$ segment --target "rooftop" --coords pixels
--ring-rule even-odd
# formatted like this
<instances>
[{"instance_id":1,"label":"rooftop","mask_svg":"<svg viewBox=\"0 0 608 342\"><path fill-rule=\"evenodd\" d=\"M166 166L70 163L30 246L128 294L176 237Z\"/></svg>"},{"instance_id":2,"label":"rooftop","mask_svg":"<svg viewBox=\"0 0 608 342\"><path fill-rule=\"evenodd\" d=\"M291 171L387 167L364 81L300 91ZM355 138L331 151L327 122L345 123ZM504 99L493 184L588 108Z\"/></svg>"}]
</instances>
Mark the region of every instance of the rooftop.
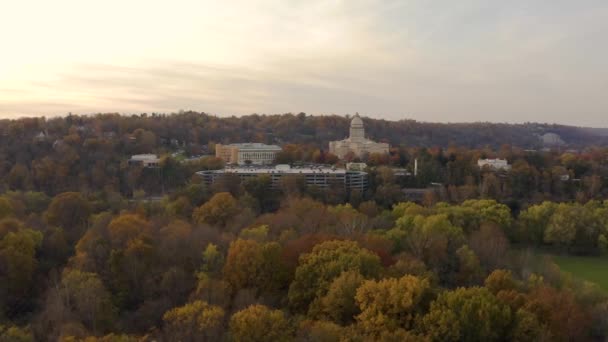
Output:
<instances>
[{"instance_id":1,"label":"rooftop","mask_svg":"<svg viewBox=\"0 0 608 342\"><path fill-rule=\"evenodd\" d=\"M200 171L206 173L227 173L250 174L316 174L314 173L323 174L345 174L353 171L348 171L345 169L338 169L333 167L323 166L312 166L292 167L288 165L277 165L276 167L252 166L229 167L222 170Z\"/></svg>"},{"instance_id":2,"label":"rooftop","mask_svg":"<svg viewBox=\"0 0 608 342\"><path fill-rule=\"evenodd\" d=\"M140 154L136 155L132 155L131 157L131 160L140 160L138 161L148 160L159 159L157 155L153 154Z\"/></svg>"},{"instance_id":3,"label":"rooftop","mask_svg":"<svg viewBox=\"0 0 608 342\"><path fill-rule=\"evenodd\" d=\"M237 147L241 150L245 150L249 149L253 150L258 149L266 149L266 150L270 149L280 151L281 149L282 148L276 145L269 145L261 143L234 143L236 144L231 144L228 146Z\"/></svg>"}]
</instances>

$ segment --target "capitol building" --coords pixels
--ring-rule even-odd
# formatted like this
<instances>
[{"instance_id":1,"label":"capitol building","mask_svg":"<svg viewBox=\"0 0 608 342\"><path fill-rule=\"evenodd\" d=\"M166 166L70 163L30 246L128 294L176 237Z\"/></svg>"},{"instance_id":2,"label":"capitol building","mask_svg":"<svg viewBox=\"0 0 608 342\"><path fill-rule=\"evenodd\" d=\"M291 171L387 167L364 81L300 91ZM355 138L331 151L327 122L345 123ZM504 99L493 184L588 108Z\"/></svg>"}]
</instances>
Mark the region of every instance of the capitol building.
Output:
<instances>
[{"instance_id":1,"label":"capitol building","mask_svg":"<svg viewBox=\"0 0 608 342\"><path fill-rule=\"evenodd\" d=\"M350 136L346 139L338 141L331 141L329 144L329 149L331 153L342 159L351 152L357 157L362 157L367 154L376 153L388 153L389 149L389 145L386 143L379 143L365 138L365 135L363 122L358 113L353 118L350 125Z\"/></svg>"}]
</instances>

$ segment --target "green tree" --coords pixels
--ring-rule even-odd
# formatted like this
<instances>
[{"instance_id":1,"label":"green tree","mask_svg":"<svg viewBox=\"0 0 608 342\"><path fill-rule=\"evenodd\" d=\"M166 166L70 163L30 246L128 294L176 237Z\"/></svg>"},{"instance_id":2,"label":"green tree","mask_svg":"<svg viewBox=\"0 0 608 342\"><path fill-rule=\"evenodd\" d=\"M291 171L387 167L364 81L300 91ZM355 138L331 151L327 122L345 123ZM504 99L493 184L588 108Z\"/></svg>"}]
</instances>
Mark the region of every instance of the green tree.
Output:
<instances>
[{"instance_id":1,"label":"green tree","mask_svg":"<svg viewBox=\"0 0 608 342\"><path fill-rule=\"evenodd\" d=\"M602 210L604 209L593 201L583 206L579 204L559 204L549 223L545 232L545 242L552 244L558 248L567 249L579 254L592 254L601 251L601 235L606 232L606 215L608 211Z\"/></svg>"},{"instance_id":2,"label":"green tree","mask_svg":"<svg viewBox=\"0 0 608 342\"><path fill-rule=\"evenodd\" d=\"M366 249L362 248L354 241L342 241L332 240L316 245L311 252L300 257L300 263L296 270L294 280L290 286L288 295L290 306L299 311L306 311L310 303L317 298L321 298L326 295L333 280L345 271L357 271L365 278L374 277L379 274L381 267L379 257Z\"/></svg>"},{"instance_id":3,"label":"green tree","mask_svg":"<svg viewBox=\"0 0 608 342\"><path fill-rule=\"evenodd\" d=\"M535 245L539 245L543 243L545 232L554 213L558 206L555 202L544 201L542 204L532 206L521 212L517 220L518 234L518 239L524 242L531 243Z\"/></svg>"},{"instance_id":4,"label":"green tree","mask_svg":"<svg viewBox=\"0 0 608 342\"><path fill-rule=\"evenodd\" d=\"M34 342L35 340L33 335L28 326L23 328L15 326L6 326L0 325L0 341L13 342Z\"/></svg>"},{"instance_id":5,"label":"green tree","mask_svg":"<svg viewBox=\"0 0 608 342\"><path fill-rule=\"evenodd\" d=\"M510 209L506 205L498 203L494 200L485 200L468 200L462 203L462 207L473 209L477 215L479 224L478 226L485 222L494 223L498 225L509 236L512 223L512 218Z\"/></svg>"},{"instance_id":6,"label":"green tree","mask_svg":"<svg viewBox=\"0 0 608 342\"><path fill-rule=\"evenodd\" d=\"M224 262L224 257L222 253L218 249L217 245L213 244L214 243L209 243L205 249L202 254L203 262L202 267L202 271L211 274L216 274L220 271L223 266Z\"/></svg>"},{"instance_id":7,"label":"green tree","mask_svg":"<svg viewBox=\"0 0 608 342\"><path fill-rule=\"evenodd\" d=\"M191 217L193 209L189 199L185 196L180 196L175 200L167 204L166 209L169 215L173 217L177 217L186 219Z\"/></svg>"},{"instance_id":8,"label":"green tree","mask_svg":"<svg viewBox=\"0 0 608 342\"><path fill-rule=\"evenodd\" d=\"M429 311L421 320L421 329L434 340L439 341L500 341L508 334L512 319L512 315L509 307L501 302L485 288L474 287L470 288L460 288L440 294L436 300L432 302Z\"/></svg>"},{"instance_id":9,"label":"green tree","mask_svg":"<svg viewBox=\"0 0 608 342\"><path fill-rule=\"evenodd\" d=\"M461 228L453 226L446 215L433 215L426 217L420 216L416 216L410 227L406 227L404 237L407 248L413 255L422 260L431 268L442 269L446 273L450 260L449 255L452 253L464 243L464 236Z\"/></svg>"},{"instance_id":10,"label":"green tree","mask_svg":"<svg viewBox=\"0 0 608 342\"><path fill-rule=\"evenodd\" d=\"M543 333L544 329L543 327L535 315L528 311L523 309L518 309L515 314L515 325L512 332L511 337L511 341L524 342L530 341L528 342L538 341Z\"/></svg>"},{"instance_id":11,"label":"green tree","mask_svg":"<svg viewBox=\"0 0 608 342\"><path fill-rule=\"evenodd\" d=\"M562 203L558 205L553 214L545 231L544 238L544 242L566 249L574 244L579 224L582 220L582 211L580 206Z\"/></svg>"},{"instance_id":12,"label":"green tree","mask_svg":"<svg viewBox=\"0 0 608 342\"><path fill-rule=\"evenodd\" d=\"M9 217L13 215L14 213L13 205L11 203L7 198L1 197L0 198L0 220Z\"/></svg>"},{"instance_id":13,"label":"green tree","mask_svg":"<svg viewBox=\"0 0 608 342\"><path fill-rule=\"evenodd\" d=\"M34 281L39 262L36 257L36 253L42 242L42 233L28 229L19 229L18 231L7 233L0 241L0 303L3 303L0 313L1 316L2 311L10 309L14 313L18 313L25 309L27 310L31 300L30 293L34 284Z\"/></svg>"},{"instance_id":14,"label":"green tree","mask_svg":"<svg viewBox=\"0 0 608 342\"><path fill-rule=\"evenodd\" d=\"M259 242L263 242L267 240L268 236L269 226L267 225L262 225L258 226L244 229L239 234L241 239L249 240L253 240Z\"/></svg>"},{"instance_id":15,"label":"green tree","mask_svg":"<svg viewBox=\"0 0 608 342\"><path fill-rule=\"evenodd\" d=\"M112 303L110 294L96 274L72 269L68 269L63 272L61 283L61 291L67 307L71 308L76 317L80 319L84 325L90 329L95 333L106 328L110 327L113 322L115 310Z\"/></svg>"},{"instance_id":16,"label":"green tree","mask_svg":"<svg viewBox=\"0 0 608 342\"><path fill-rule=\"evenodd\" d=\"M483 279L483 274L480 265L480 261L475 252L470 249L467 245L464 245L456 251L456 256L458 260L458 270L456 273L456 283L461 286L469 286L477 284Z\"/></svg>"}]
</instances>

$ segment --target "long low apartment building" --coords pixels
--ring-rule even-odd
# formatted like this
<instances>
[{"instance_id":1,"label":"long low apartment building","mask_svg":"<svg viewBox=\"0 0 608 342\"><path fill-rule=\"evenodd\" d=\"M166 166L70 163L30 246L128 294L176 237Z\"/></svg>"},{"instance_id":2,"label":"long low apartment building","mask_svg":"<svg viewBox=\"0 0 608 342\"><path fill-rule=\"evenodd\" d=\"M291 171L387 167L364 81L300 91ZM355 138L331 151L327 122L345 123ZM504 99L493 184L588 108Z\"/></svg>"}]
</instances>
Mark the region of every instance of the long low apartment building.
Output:
<instances>
[{"instance_id":1,"label":"long low apartment building","mask_svg":"<svg viewBox=\"0 0 608 342\"><path fill-rule=\"evenodd\" d=\"M272 189L279 188L281 180L285 177L302 177L305 181L307 186L315 186L322 189L335 185L343 186L347 189L352 190L363 190L367 189L368 183L368 173L360 171L354 171L324 166L317 166L291 167L288 165L278 165L274 167L256 167L252 166L227 168L219 170L200 171L196 173L202 177L206 184L210 185L227 175L235 175L239 177L241 181L251 178L266 175L270 177Z\"/></svg>"}]
</instances>

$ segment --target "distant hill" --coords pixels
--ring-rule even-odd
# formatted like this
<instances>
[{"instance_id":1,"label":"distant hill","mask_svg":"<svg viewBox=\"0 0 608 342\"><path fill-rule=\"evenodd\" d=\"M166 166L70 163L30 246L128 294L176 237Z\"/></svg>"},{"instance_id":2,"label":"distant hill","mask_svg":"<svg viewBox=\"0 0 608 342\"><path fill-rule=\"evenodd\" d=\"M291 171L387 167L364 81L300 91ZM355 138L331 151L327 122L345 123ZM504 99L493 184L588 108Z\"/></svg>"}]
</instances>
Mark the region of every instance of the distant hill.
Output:
<instances>
[{"instance_id":1,"label":"distant hill","mask_svg":"<svg viewBox=\"0 0 608 342\"><path fill-rule=\"evenodd\" d=\"M329 141L343 139L348 135L350 118L346 116L328 115L313 116L304 114L249 115L238 117L220 117L203 113L191 112L181 112L177 114L155 114L129 115L103 114L47 118L27 118L15 120L0 120L0 133L4 136L15 134L32 137L46 131L50 139L62 137L67 134L70 128L108 135L124 136L139 128L153 132L160 139L175 139L184 143L206 144L210 142L244 142L251 141L284 144L289 143L306 143L316 145L321 148L326 148ZM543 148L541 136L551 137L553 141L563 141L563 148L579 148L592 145L601 146L608 146L608 128L587 128L551 124L531 123L515 124L480 122L468 123L435 123L406 120L393 121L363 117L366 133L369 138L389 143L393 146L418 146L423 147L456 145L468 147L500 147L503 143L525 148Z\"/></svg>"},{"instance_id":2,"label":"distant hill","mask_svg":"<svg viewBox=\"0 0 608 342\"><path fill-rule=\"evenodd\" d=\"M563 147L578 148L594 145L603 146L608 146L608 129L588 128L560 125L535 123L513 124L481 122L467 123L434 123L411 120L392 121L363 117L367 136L375 140L388 142L394 146L447 146L451 144L470 147L481 147L485 146L498 147L506 143L524 148L543 148L543 143L541 137L548 133L555 134L564 141ZM285 142L294 142L325 143L330 140L342 139L347 136L350 119L346 117L334 116L307 116L286 114L277 116L254 116L262 123L267 122L275 137L279 138ZM253 116L238 118L249 123ZM290 128L286 133L282 129L286 126Z\"/></svg>"}]
</instances>

